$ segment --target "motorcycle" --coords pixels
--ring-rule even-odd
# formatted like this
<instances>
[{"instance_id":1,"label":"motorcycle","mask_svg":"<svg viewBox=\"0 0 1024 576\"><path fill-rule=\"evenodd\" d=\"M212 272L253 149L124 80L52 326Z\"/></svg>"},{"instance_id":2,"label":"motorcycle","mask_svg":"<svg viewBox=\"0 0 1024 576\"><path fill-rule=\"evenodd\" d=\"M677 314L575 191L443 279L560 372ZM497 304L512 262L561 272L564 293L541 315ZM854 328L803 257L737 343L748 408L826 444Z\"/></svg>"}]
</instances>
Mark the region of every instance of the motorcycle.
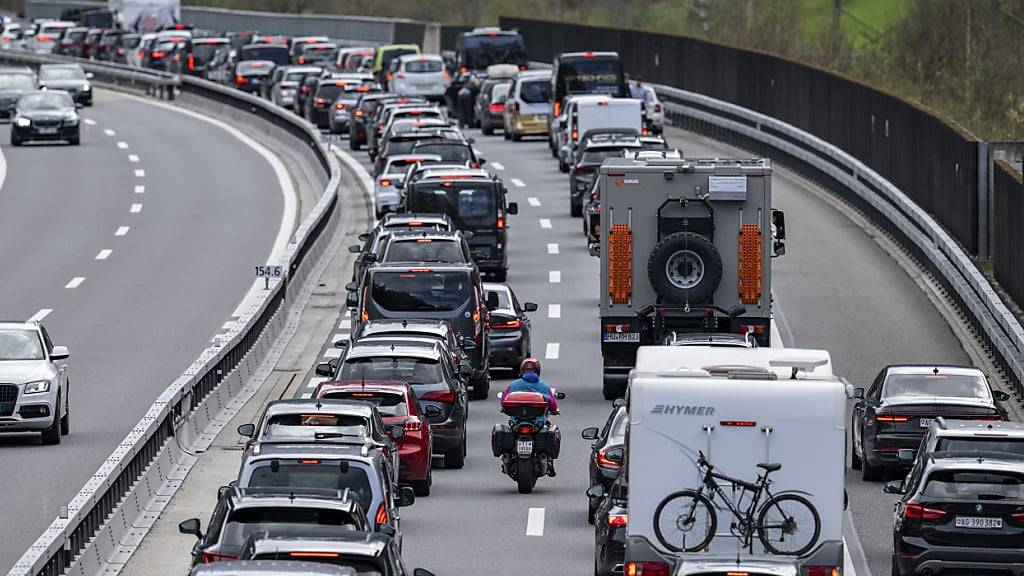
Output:
<instances>
[{"instance_id":1,"label":"motorcycle","mask_svg":"<svg viewBox=\"0 0 1024 576\"><path fill-rule=\"evenodd\" d=\"M559 412L549 413L547 399L541 393L521 391L499 396L501 403L501 412L509 417L509 423L496 423L492 430L491 440L493 455L501 459L501 471L516 481L520 493L531 493L538 477L547 476L554 460L559 456L561 435L559 428L546 418ZM552 391L557 400L565 399L565 394ZM543 416L545 424L539 426L536 421Z\"/></svg>"}]
</instances>

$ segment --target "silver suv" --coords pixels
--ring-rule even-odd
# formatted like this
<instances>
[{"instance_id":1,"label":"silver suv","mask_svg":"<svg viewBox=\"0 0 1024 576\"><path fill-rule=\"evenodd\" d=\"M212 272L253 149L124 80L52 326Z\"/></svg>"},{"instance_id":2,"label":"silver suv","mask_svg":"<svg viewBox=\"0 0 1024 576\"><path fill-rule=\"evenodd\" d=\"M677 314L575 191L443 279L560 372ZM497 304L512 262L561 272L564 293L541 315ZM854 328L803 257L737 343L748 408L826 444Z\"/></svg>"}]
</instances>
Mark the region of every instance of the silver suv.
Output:
<instances>
[{"instance_id":1,"label":"silver suv","mask_svg":"<svg viewBox=\"0 0 1024 576\"><path fill-rule=\"evenodd\" d=\"M62 436L69 433L68 361L70 354L66 347L54 346L45 328L36 322L0 322L0 432L16 432L41 431L43 444L59 444Z\"/></svg>"}]
</instances>

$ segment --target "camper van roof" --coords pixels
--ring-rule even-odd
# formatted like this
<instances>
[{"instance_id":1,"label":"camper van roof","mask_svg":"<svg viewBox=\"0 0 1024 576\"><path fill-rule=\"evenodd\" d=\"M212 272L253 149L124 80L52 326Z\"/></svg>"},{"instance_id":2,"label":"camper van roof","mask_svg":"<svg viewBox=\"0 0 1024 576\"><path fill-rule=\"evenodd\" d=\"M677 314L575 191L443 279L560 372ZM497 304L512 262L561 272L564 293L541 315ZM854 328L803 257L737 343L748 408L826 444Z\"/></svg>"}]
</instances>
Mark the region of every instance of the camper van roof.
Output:
<instances>
[{"instance_id":1,"label":"camper van roof","mask_svg":"<svg viewBox=\"0 0 1024 576\"><path fill-rule=\"evenodd\" d=\"M757 374L764 374L766 379L790 379L796 371L798 379L834 380L829 352L825 350L787 348L727 348L708 346L669 347L665 346L643 346L638 349L635 374L683 377L692 376L686 371L702 371L717 377L729 377L731 373L742 374L744 378L751 378Z\"/></svg>"}]
</instances>

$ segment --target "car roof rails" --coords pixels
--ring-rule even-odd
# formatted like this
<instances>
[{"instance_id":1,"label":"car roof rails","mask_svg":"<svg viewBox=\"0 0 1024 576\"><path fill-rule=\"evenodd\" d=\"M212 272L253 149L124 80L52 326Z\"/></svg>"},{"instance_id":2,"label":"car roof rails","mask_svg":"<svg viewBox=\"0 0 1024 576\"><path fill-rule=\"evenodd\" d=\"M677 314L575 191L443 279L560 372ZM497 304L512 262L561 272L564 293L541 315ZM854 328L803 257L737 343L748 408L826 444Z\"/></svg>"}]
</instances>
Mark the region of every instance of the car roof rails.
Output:
<instances>
[{"instance_id":1,"label":"car roof rails","mask_svg":"<svg viewBox=\"0 0 1024 576\"><path fill-rule=\"evenodd\" d=\"M945 419L943 416L937 416L934 420L934 422L938 425L940 429L945 430L949 429L948 428Z\"/></svg>"}]
</instances>

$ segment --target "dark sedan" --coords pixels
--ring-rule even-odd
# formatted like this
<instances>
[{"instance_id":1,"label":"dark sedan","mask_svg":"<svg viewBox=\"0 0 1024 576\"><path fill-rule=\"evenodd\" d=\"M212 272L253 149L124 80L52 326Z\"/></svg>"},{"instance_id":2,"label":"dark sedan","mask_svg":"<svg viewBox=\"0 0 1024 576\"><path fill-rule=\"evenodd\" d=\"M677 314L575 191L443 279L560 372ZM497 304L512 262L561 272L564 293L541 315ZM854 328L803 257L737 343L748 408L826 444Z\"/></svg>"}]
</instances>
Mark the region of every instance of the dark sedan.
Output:
<instances>
[{"instance_id":1,"label":"dark sedan","mask_svg":"<svg viewBox=\"0 0 1024 576\"><path fill-rule=\"evenodd\" d=\"M258 60L246 60L238 62L235 71L235 86L240 90L259 95L261 92L263 84L268 80L270 74L275 66L273 62Z\"/></svg>"},{"instance_id":2,"label":"dark sedan","mask_svg":"<svg viewBox=\"0 0 1024 576\"><path fill-rule=\"evenodd\" d=\"M493 293L497 298L498 306L490 309L490 329L489 333L490 351L490 368L510 368L518 378L520 362L524 359L532 356L531 335L531 323L527 313L535 311L539 308L535 303L529 302L520 303L514 292L508 284L486 282L482 284L490 302Z\"/></svg>"},{"instance_id":3,"label":"dark sedan","mask_svg":"<svg viewBox=\"0 0 1024 576\"><path fill-rule=\"evenodd\" d=\"M35 75L28 68L22 69L0 69L0 117L6 118L11 116L19 99L26 93L38 90Z\"/></svg>"},{"instance_id":4,"label":"dark sedan","mask_svg":"<svg viewBox=\"0 0 1024 576\"><path fill-rule=\"evenodd\" d=\"M59 90L67 92L75 102L87 106L91 106L93 101L92 87L89 81L92 77L92 73L86 73L79 64L45 64L40 66L38 73L39 87L51 90Z\"/></svg>"},{"instance_id":5,"label":"dark sedan","mask_svg":"<svg viewBox=\"0 0 1024 576\"><path fill-rule=\"evenodd\" d=\"M611 413L602 428L593 427L582 430L582 438L593 441L591 456L589 462L589 475L591 487L599 486L602 493L608 492L621 470L624 459L624 447L626 430L629 418L624 399L615 400ZM593 524L595 512L601 503L601 497L594 498L588 490L589 503L588 508L588 520Z\"/></svg>"},{"instance_id":6,"label":"dark sedan","mask_svg":"<svg viewBox=\"0 0 1024 576\"><path fill-rule=\"evenodd\" d=\"M610 576L623 573L628 515L627 501L628 497L628 487L625 474L619 474L606 493L603 487L594 486L588 494L596 496L601 493L599 505L592 519L595 526L595 576Z\"/></svg>"},{"instance_id":7,"label":"dark sedan","mask_svg":"<svg viewBox=\"0 0 1024 576\"><path fill-rule=\"evenodd\" d=\"M67 92L55 90L28 92L20 98L16 106L12 122L11 137L11 146L18 146L27 141L48 140L46 141L63 140L75 146L80 145L80 125L75 103Z\"/></svg>"},{"instance_id":8,"label":"dark sedan","mask_svg":"<svg viewBox=\"0 0 1024 576\"><path fill-rule=\"evenodd\" d=\"M864 480L880 480L885 468L899 468L908 466L909 462L898 458L899 449L916 449L934 419L939 416L949 419L982 420L1001 420L1003 413L995 401L1006 401L1009 397L1005 392L993 391L983 373L974 367L932 365L891 365L881 370L866 393L863 388L855 388L855 396L860 398L853 411L851 468L861 470Z\"/></svg>"}]
</instances>

